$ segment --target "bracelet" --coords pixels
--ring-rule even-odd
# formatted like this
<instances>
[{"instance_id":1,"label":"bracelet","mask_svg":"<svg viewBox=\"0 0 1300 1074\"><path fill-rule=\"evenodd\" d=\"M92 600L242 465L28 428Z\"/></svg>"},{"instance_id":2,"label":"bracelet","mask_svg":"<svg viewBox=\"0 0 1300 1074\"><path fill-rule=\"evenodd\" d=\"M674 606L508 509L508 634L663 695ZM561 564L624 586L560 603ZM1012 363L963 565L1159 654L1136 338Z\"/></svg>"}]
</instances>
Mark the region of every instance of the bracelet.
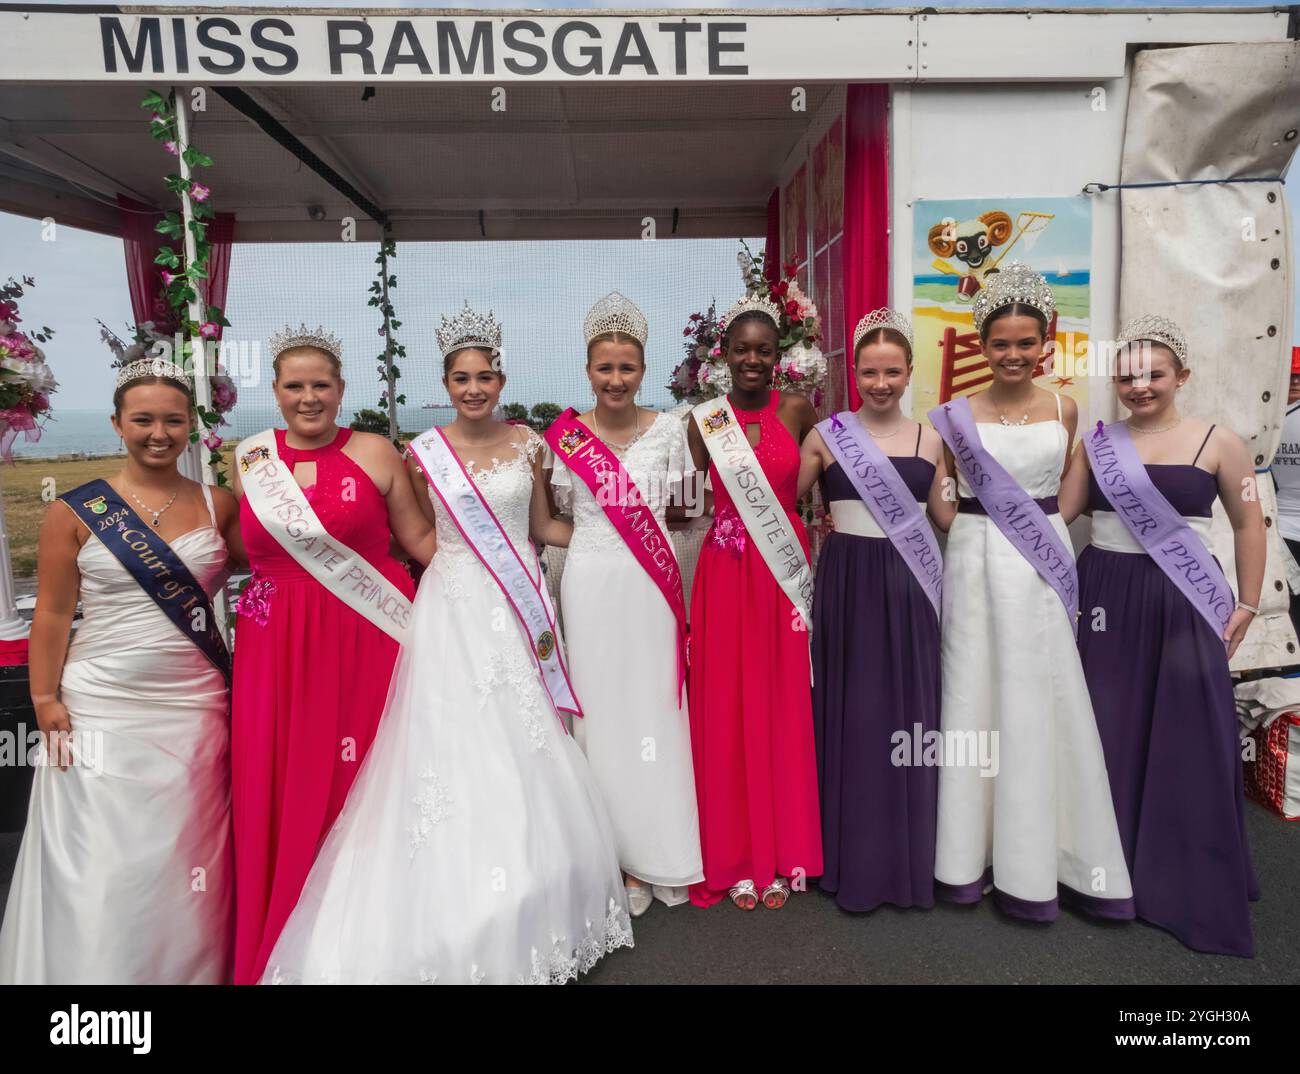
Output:
<instances>
[{"instance_id":1,"label":"bracelet","mask_svg":"<svg viewBox=\"0 0 1300 1074\"><path fill-rule=\"evenodd\" d=\"M1258 607L1252 606L1240 600L1236 600L1236 607L1250 612L1255 615L1259 615L1260 611Z\"/></svg>"}]
</instances>

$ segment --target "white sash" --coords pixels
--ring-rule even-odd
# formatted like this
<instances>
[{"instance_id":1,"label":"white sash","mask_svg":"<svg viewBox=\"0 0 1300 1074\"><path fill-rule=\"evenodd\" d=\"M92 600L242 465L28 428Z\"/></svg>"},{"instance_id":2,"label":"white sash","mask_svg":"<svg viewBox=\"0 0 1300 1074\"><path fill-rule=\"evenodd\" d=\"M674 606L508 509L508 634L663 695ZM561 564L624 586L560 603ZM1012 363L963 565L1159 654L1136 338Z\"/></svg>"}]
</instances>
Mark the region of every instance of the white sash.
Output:
<instances>
[{"instance_id":1,"label":"white sash","mask_svg":"<svg viewBox=\"0 0 1300 1074\"><path fill-rule=\"evenodd\" d=\"M765 474L727 397L721 396L693 407L692 415L726 489L752 541L780 587L799 613L807 631L812 629L811 604L814 586L812 573L797 534L791 530L788 517Z\"/></svg>"},{"instance_id":2,"label":"white sash","mask_svg":"<svg viewBox=\"0 0 1300 1074\"><path fill-rule=\"evenodd\" d=\"M430 485L469 546L503 592L515 614L533 655L544 688L557 712L584 715L575 696L564 665L553 614L542 588L540 567L535 581L507 534L440 429L435 428L409 443Z\"/></svg>"},{"instance_id":3,"label":"white sash","mask_svg":"<svg viewBox=\"0 0 1300 1074\"><path fill-rule=\"evenodd\" d=\"M338 599L403 645L409 640L412 602L364 557L328 533L287 466L280 460L274 431L268 430L240 442L236 452L244 495L265 529L308 573Z\"/></svg>"}]
</instances>

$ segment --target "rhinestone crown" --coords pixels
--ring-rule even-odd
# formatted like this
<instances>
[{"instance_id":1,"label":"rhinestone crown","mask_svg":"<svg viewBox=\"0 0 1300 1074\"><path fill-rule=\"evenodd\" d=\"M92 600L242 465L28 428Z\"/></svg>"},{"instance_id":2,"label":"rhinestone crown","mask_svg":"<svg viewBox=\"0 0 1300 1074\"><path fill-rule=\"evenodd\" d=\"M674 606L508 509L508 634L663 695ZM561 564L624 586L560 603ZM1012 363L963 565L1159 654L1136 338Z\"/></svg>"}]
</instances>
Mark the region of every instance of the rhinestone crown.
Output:
<instances>
[{"instance_id":1,"label":"rhinestone crown","mask_svg":"<svg viewBox=\"0 0 1300 1074\"><path fill-rule=\"evenodd\" d=\"M856 352L859 343L868 333L877 328L890 328L902 334L908 342L909 350L914 344L913 330L909 318L889 308L882 308L870 312L860 320L855 328L853 336L853 351Z\"/></svg>"},{"instance_id":2,"label":"rhinestone crown","mask_svg":"<svg viewBox=\"0 0 1300 1074\"><path fill-rule=\"evenodd\" d=\"M342 361L342 348L341 341L336 335L325 331L319 324L316 329L310 330L304 323L296 330L287 325L277 331L269 338L268 346L273 360L285 351L298 347L313 347L329 354L338 361Z\"/></svg>"},{"instance_id":3,"label":"rhinestone crown","mask_svg":"<svg viewBox=\"0 0 1300 1074\"><path fill-rule=\"evenodd\" d=\"M452 319L443 316L441 326L436 332L438 346L444 358L457 350L467 347L487 349L494 356L499 355L502 341L502 328L491 311L485 316L474 311L466 300L462 310Z\"/></svg>"},{"instance_id":4,"label":"rhinestone crown","mask_svg":"<svg viewBox=\"0 0 1300 1074\"><path fill-rule=\"evenodd\" d=\"M135 379L150 376L159 376L178 382L188 389L192 388L192 380L184 368L171 361L158 358L144 358L132 362L118 369L115 385L115 389Z\"/></svg>"},{"instance_id":5,"label":"rhinestone crown","mask_svg":"<svg viewBox=\"0 0 1300 1074\"><path fill-rule=\"evenodd\" d=\"M1122 345L1139 341L1150 341L1166 345L1176 356L1180 365L1185 366L1189 363L1186 342L1181 329L1172 321L1160 315L1148 314L1130 321L1120 332L1117 342Z\"/></svg>"},{"instance_id":6,"label":"rhinestone crown","mask_svg":"<svg viewBox=\"0 0 1300 1074\"><path fill-rule=\"evenodd\" d=\"M615 332L630 336L644 348L648 337L648 323L642 311L630 300L617 291L612 291L594 304L587 313L583 327L587 344L595 338L606 333Z\"/></svg>"},{"instance_id":7,"label":"rhinestone crown","mask_svg":"<svg viewBox=\"0 0 1300 1074\"><path fill-rule=\"evenodd\" d=\"M1040 311L1049 322L1055 311L1055 299L1050 287L1042 275L1021 262L1011 262L984 277L983 285L975 296L973 304L973 316L975 328L978 332L987 318L995 311L1012 304L1028 305Z\"/></svg>"},{"instance_id":8,"label":"rhinestone crown","mask_svg":"<svg viewBox=\"0 0 1300 1074\"><path fill-rule=\"evenodd\" d=\"M768 317L779 330L781 312L777 305L768 298L755 294L746 294L743 298L734 304L727 312L722 319L724 330L729 326L735 318L746 312L758 312Z\"/></svg>"}]
</instances>

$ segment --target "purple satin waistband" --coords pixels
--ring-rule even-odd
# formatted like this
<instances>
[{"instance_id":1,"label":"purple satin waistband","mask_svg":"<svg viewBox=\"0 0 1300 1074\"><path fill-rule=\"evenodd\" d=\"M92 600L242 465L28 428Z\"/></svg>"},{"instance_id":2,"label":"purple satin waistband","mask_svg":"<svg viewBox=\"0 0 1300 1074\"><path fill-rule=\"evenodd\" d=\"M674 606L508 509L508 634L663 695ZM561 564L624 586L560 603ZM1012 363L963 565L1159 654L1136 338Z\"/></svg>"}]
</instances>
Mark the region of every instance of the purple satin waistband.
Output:
<instances>
[{"instance_id":1,"label":"purple satin waistband","mask_svg":"<svg viewBox=\"0 0 1300 1074\"><path fill-rule=\"evenodd\" d=\"M967 498L963 497L958 499L959 512L964 514L987 515L987 511L981 501L977 498ZM1059 514L1058 500L1056 496L1033 500L1045 515Z\"/></svg>"}]
</instances>

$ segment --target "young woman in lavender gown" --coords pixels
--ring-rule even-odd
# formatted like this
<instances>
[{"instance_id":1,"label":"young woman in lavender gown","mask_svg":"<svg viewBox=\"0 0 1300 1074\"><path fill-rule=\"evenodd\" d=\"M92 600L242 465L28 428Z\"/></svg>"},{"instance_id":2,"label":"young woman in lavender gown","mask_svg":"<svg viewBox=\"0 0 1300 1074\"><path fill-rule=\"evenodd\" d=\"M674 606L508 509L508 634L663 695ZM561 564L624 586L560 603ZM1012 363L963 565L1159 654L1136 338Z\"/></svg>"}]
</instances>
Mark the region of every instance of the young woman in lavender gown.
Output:
<instances>
[{"instance_id":1,"label":"young woman in lavender gown","mask_svg":"<svg viewBox=\"0 0 1300 1074\"><path fill-rule=\"evenodd\" d=\"M1191 375L1183 332L1165 318L1148 315L1122 331L1115 390L1129 418L1108 428L1086 432L1061 492L1062 513L1069 518L1083 509L1092 515L1091 542L1079 558L1082 618L1079 645L1102 743L1138 917L1168 930L1194 950L1250 957L1254 952L1248 900L1259 898L1244 828L1242 770L1229 661L1257 611L1265 560L1265 530L1248 449L1231 429L1180 413L1176 397ZM1239 600L1235 600L1213 557L1209 526L1216 496L1232 524ZM1187 528L1170 543L1148 550L1123 519L1153 533L1153 503ZM1189 577L1210 603L1194 603L1160 562ZM1111 445L1117 434L1129 447L1128 468ZM1200 558L1198 565L1184 552L1189 546Z\"/></svg>"},{"instance_id":2,"label":"young woman in lavender gown","mask_svg":"<svg viewBox=\"0 0 1300 1074\"><path fill-rule=\"evenodd\" d=\"M585 415L564 414L547 433L547 461L557 507L572 515L574 530L564 564L561 596L571 675L586 716L573 723L574 737L583 749L610 811L633 917L646 912L654 896L670 906L687 901L687 887L703 879L687 702L683 683L685 610L680 573L663 521L670 500L680 499L687 458L686 428L679 413L657 413L637 406L636 397L646 371L644 350L649 324L634 303L615 291L594 304L585 319L586 365L596 404ZM646 517L629 517L625 505L639 498L649 508ZM603 467L616 461L622 473Z\"/></svg>"},{"instance_id":3,"label":"young woman in lavender gown","mask_svg":"<svg viewBox=\"0 0 1300 1074\"><path fill-rule=\"evenodd\" d=\"M813 703L824 850L824 873L819 883L844 910L867 911L887 902L900 907L932 907L933 898L938 768L919 762L939 729L940 674L939 641L940 558L925 516L927 504L945 526L953 509L943 501L943 444L935 430L903 416L900 404L912 371L912 333L908 319L887 308L862 317L854 333L855 376L861 406L813 429L801 446L800 497L820 475L834 526L818 558L812 642L814 669ZM891 538L882 527L903 515L894 492L911 500L911 531ZM891 490L872 478L887 465L901 487ZM870 482L865 502L851 476L854 472Z\"/></svg>"},{"instance_id":4,"label":"young woman in lavender gown","mask_svg":"<svg viewBox=\"0 0 1300 1074\"><path fill-rule=\"evenodd\" d=\"M563 648L531 538L564 546L571 528L549 515L542 468L543 440L535 433L492 417L506 379L500 364L501 326L467 307L453 319L445 318L437 335L455 421L412 440L409 479L436 530L436 552L419 583L408 642L401 649L376 737L338 820L329 832L268 963L263 983L563 983L591 969L605 954L633 943L629 914L610 825L595 778L560 714L579 710L568 684Z\"/></svg>"},{"instance_id":5,"label":"young woman in lavender gown","mask_svg":"<svg viewBox=\"0 0 1300 1074\"><path fill-rule=\"evenodd\" d=\"M1054 296L1043 276L1014 261L987 277L973 304L974 322L992 379L988 389L939 405L928 416L946 440L948 465L956 469L958 506L946 543L941 634L944 762L940 769L936 869L939 894L971 904L993 889L1003 911L1035 922L1056 918L1059 896L1101 917L1132 918L1132 894L1114 814L1100 741L1075 641L1077 582L1069 536L1056 502L1077 420L1077 405L1033 384L1036 366L1046 352Z\"/></svg>"},{"instance_id":6,"label":"young woman in lavender gown","mask_svg":"<svg viewBox=\"0 0 1300 1074\"><path fill-rule=\"evenodd\" d=\"M36 769L26 826L0 932L0 984L217 984L229 982L232 958L232 851L230 827L229 659L211 602L229 575L229 561L242 561L237 505L230 493L188 480L176 468L194 426L193 388L184 370L168 361L143 359L119 371L112 422L126 449L126 466L106 481L94 480L61 496L44 518L38 546L39 589L30 643L31 693L39 727L47 736L43 763ZM83 615L69 647L69 635L79 600Z\"/></svg>"}]
</instances>

